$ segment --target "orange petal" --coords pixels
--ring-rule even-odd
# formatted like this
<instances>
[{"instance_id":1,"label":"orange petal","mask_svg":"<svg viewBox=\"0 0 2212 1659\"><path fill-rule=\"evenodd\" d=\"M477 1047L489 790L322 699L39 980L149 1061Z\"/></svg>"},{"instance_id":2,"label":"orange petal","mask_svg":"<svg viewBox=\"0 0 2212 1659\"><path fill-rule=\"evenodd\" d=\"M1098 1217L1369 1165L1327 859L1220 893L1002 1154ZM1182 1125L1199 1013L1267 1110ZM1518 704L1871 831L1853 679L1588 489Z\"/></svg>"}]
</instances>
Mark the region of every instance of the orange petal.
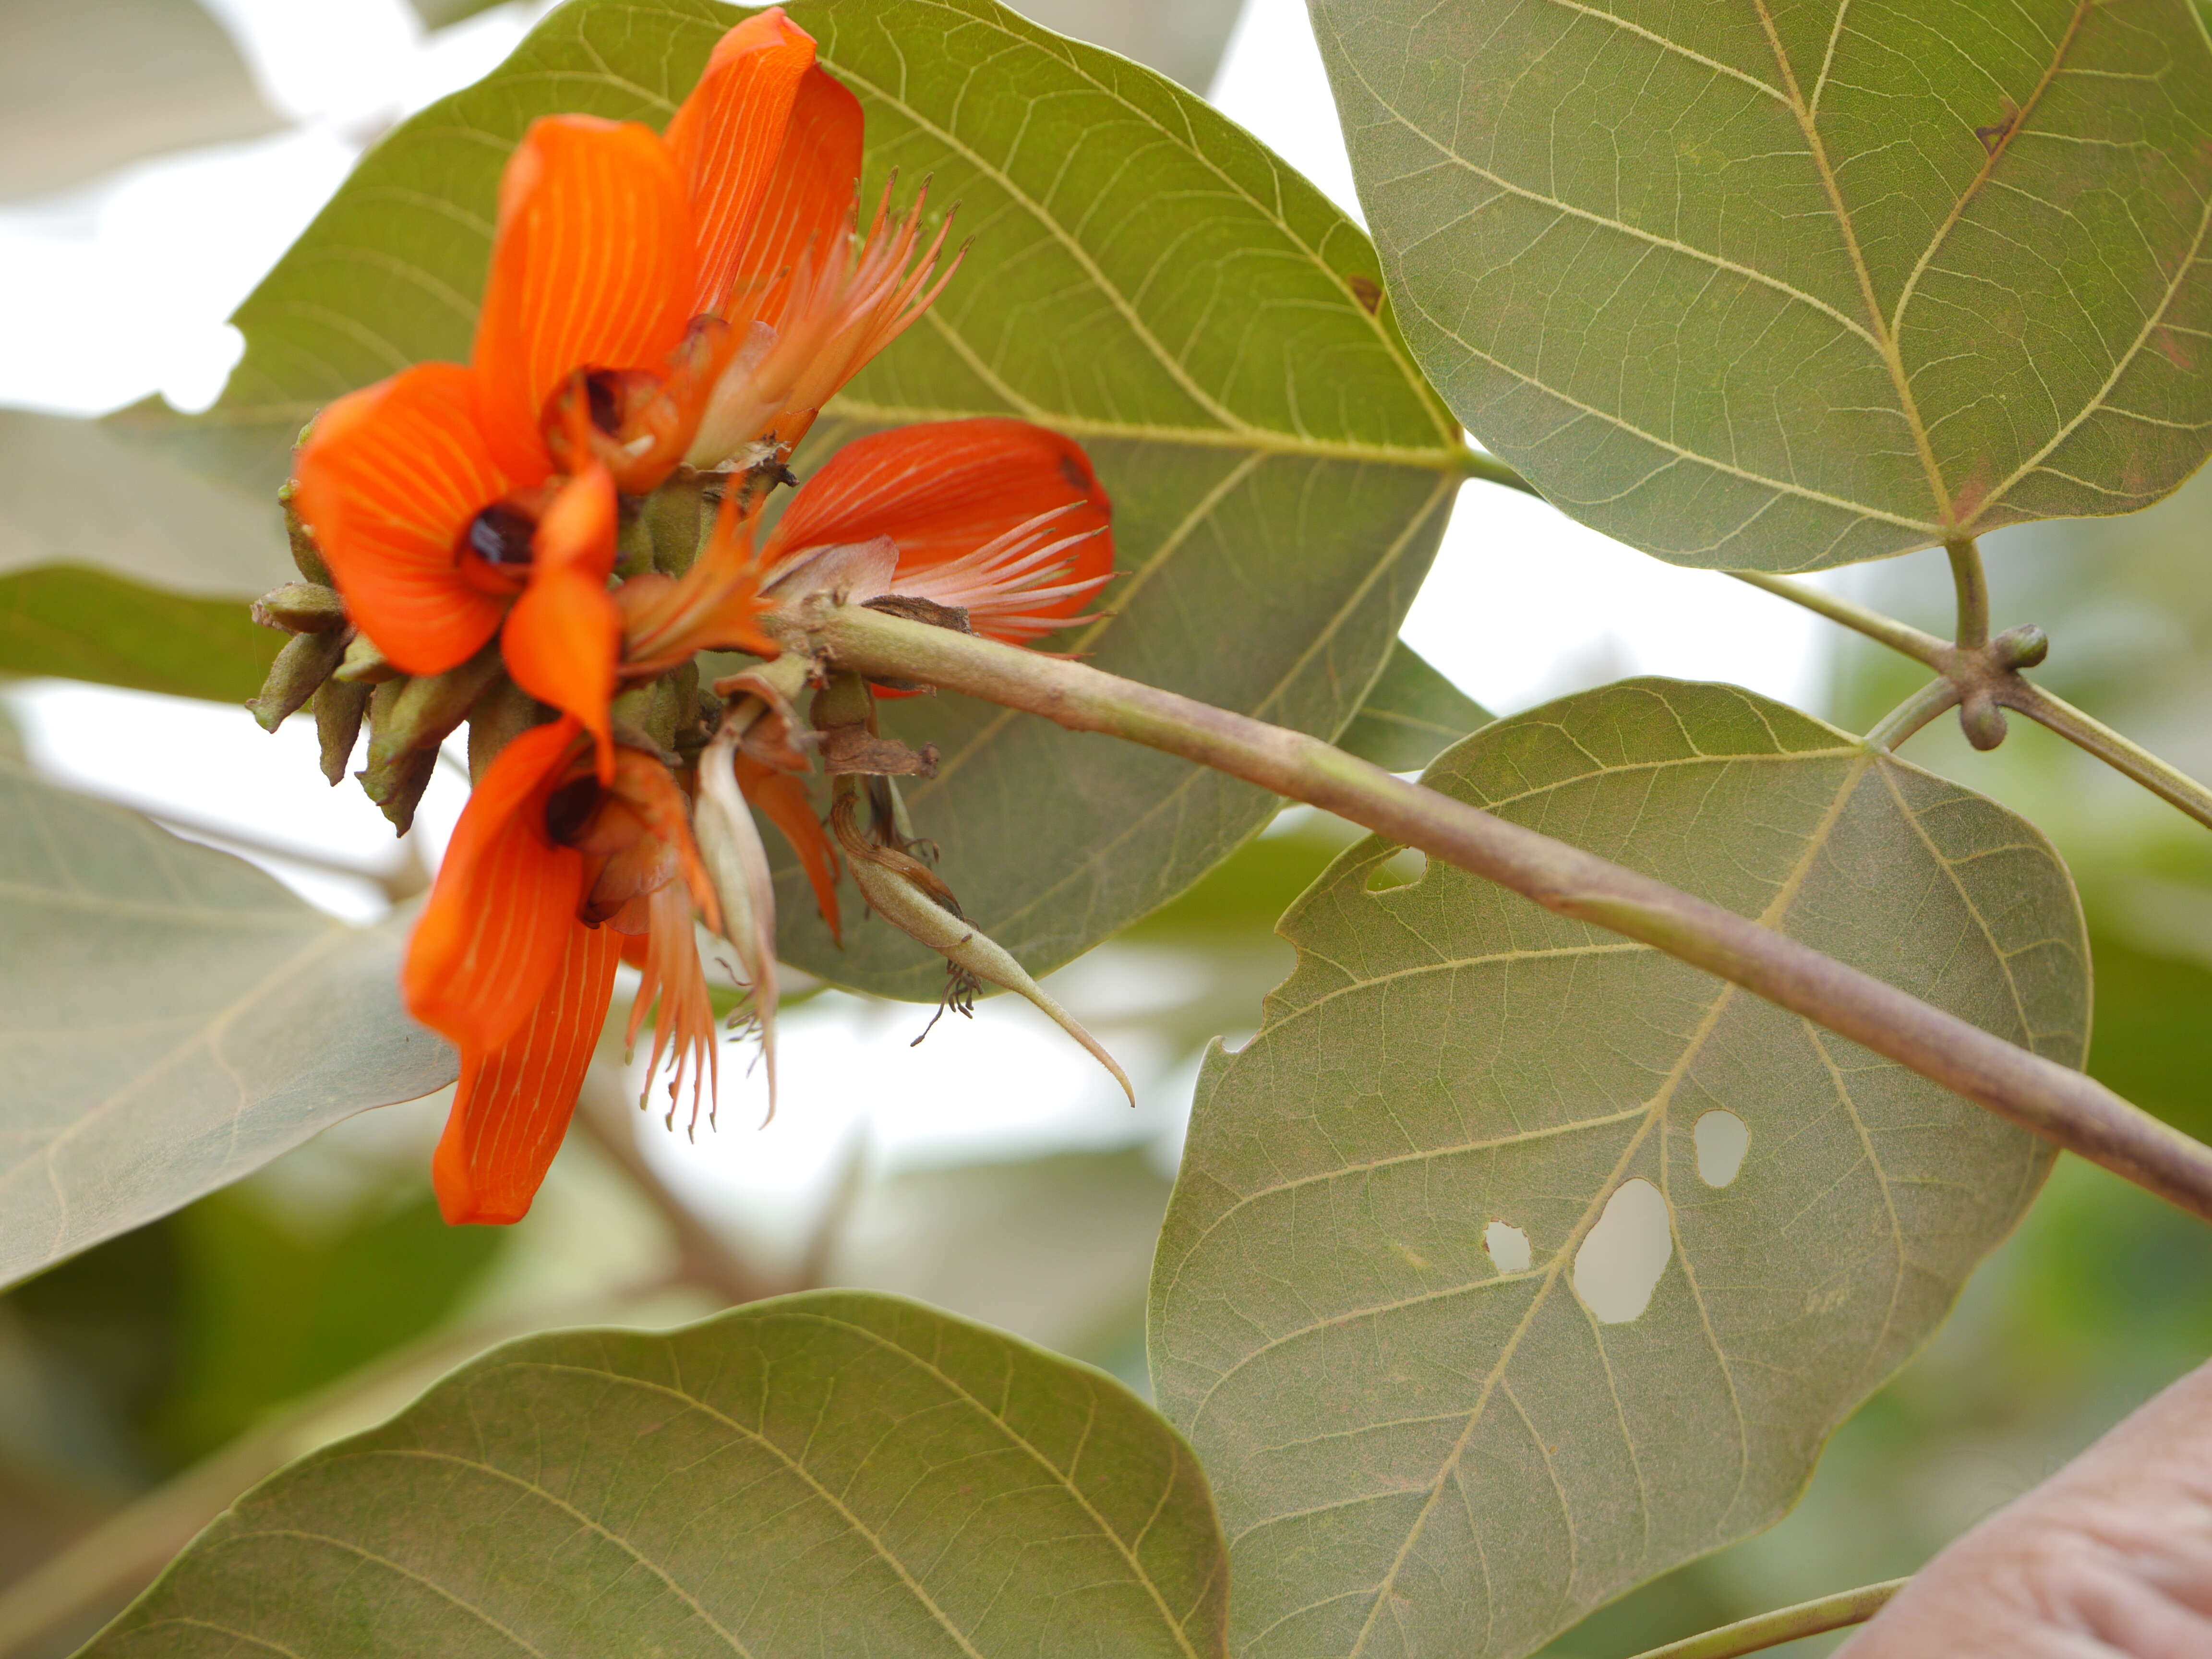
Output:
<instances>
[{"instance_id":1,"label":"orange petal","mask_svg":"<svg viewBox=\"0 0 2212 1659\"><path fill-rule=\"evenodd\" d=\"M548 465L540 425L548 400L571 373L580 368L656 368L684 336L693 283L692 213L674 162L659 137L641 125L567 115L540 118L527 131L502 177L498 225L474 349L483 422L496 457L518 475Z\"/></svg>"},{"instance_id":2,"label":"orange petal","mask_svg":"<svg viewBox=\"0 0 2212 1659\"><path fill-rule=\"evenodd\" d=\"M469 1053L486 1053L506 1042L526 1020L557 967L580 896L585 863L580 854L549 839L543 823L545 798L569 759L577 735L575 722L566 720L531 729L509 743L471 793L442 860L431 895L412 937L401 981L409 1011Z\"/></svg>"},{"instance_id":3,"label":"orange petal","mask_svg":"<svg viewBox=\"0 0 2212 1659\"><path fill-rule=\"evenodd\" d=\"M756 220L779 164L800 85L814 64L815 42L775 6L736 25L719 41L698 83L668 125L666 142L692 204L696 229L695 283L690 292L690 313L719 313L744 262Z\"/></svg>"},{"instance_id":4,"label":"orange petal","mask_svg":"<svg viewBox=\"0 0 2212 1659\"><path fill-rule=\"evenodd\" d=\"M617 751L616 793L635 811L653 836L675 852L685 887L709 931L721 932L722 920L719 898L702 861L690 830L690 804L661 760L626 746Z\"/></svg>"},{"instance_id":5,"label":"orange petal","mask_svg":"<svg viewBox=\"0 0 2212 1659\"><path fill-rule=\"evenodd\" d=\"M745 798L770 818L799 858L817 900L818 908L834 941L842 946L841 914L836 885L838 877L838 859L802 783L796 778L776 770L740 752L735 757L736 777Z\"/></svg>"},{"instance_id":6,"label":"orange petal","mask_svg":"<svg viewBox=\"0 0 2212 1659\"><path fill-rule=\"evenodd\" d=\"M523 1024L505 1043L487 1050L465 1047L456 1099L433 1160L434 1186L447 1223L512 1224L526 1213L565 1132L608 1008L623 937L608 928L588 929L568 918L556 970Z\"/></svg>"},{"instance_id":7,"label":"orange petal","mask_svg":"<svg viewBox=\"0 0 2212 1659\"><path fill-rule=\"evenodd\" d=\"M455 544L477 512L507 494L518 480L499 466L477 423L471 372L457 365L426 362L332 403L317 418L296 459L297 502L358 624L394 664L410 675L441 673L470 658L497 630L503 602L470 586L458 574Z\"/></svg>"},{"instance_id":8,"label":"orange petal","mask_svg":"<svg viewBox=\"0 0 2212 1659\"><path fill-rule=\"evenodd\" d=\"M781 327L794 268L809 252L817 264L836 256L851 226L861 172L864 117L858 98L817 65L801 77L779 155L737 264L728 313L739 323L757 318Z\"/></svg>"},{"instance_id":9,"label":"orange petal","mask_svg":"<svg viewBox=\"0 0 2212 1659\"><path fill-rule=\"evenodd\" d=\"M622 631L622 612L605 586L616 556L616 499L612 481L604 467L595 465L562 489L537 528L529 583L508 617L501 643L507 667L517 684L536 698L574 716L595 738L601 781L612 781L611 711Z\"/></svg>"},{"instance_id":10,"label":"orange petal","mask_svg":"<svg viewBox=\"0 0 2212 1659\"><path fill-rule=\"evenodd\" d=\"M991 417L904 426L849 443L801 487L775 530L763 560L772 569L792 555L811 547L862 543L884 535L896 544L902 574L963 556L1043 513L1067 508L1053 524L1055 537L1095 532L1074 553L1071 580L1104 576L1113 567L1109 503L1080 447L1060 434L1018 420ZM1063 601L1066 615L1085 601L1079 595Z\"/></svg>"}]
</instances>

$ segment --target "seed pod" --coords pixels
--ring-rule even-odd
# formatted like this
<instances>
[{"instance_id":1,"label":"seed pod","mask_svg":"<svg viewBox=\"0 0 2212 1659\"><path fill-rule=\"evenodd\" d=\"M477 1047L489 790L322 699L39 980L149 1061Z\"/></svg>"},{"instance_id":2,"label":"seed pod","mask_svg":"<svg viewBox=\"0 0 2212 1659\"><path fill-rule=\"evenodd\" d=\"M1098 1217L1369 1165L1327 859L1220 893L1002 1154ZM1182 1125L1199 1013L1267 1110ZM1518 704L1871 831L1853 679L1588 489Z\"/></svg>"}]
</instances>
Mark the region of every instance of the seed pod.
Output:
<instances>
[{"instance_id":1,"label":"seed pod","mask_svg":"<svg viewBox=\"0 0 2212 1659\"><path fill-rule=\"evenodd\" d=\"M375 685L368 705L371 762L359 775L365 793L376 803L399 835L404 835L411 825L415 810L435 767L436 747L401 750L378 760L378 733L392 717L410 681L398 678Z\"/></svg>"},{"instance_id":2,"label":"seed pod","mask_svg":"<svg viewBox=\"0 0 2212 1659\"><path fill-rule=\"evenodd\" d=\"M321 771L332 787L341 782L345 775L373 690L368 685L331 680L325 681L312 699L319 743Z\"/></svg>"},{"instance_id":3,"label":"seed pod","mask_svg":"<svg viewBox=\"0 0 2212 1659\"><path fill-rule=\"evenodd\" d=\"M348 646L344 633L302 633L293 636L277 653L258 696L246 704L264 731L272 732L293 713L304 705L338 666Z\"/></svg>"},{"instance_id":4,"label":"seed pod","mask_svg":"<svg viewBox=\"0 0 2212 1659\"><path fill-rule=\"evenodd\" d=\"M1109 1072L1135 1106L1134 1089L1125 1072L1102 1045L1062 1006L1045 992L1010 953L962 917L951 890L925 864L895 848L878 846L860 832L853 819L856 793L848 789L832 807L831 823L847 853L850 872L872 909L905 933L945 957L952 977L945 1001L965 1014L977 981L993 983L1022 996L1055 1022Z\"/></svg>"},{"instance_id":5,"label":"seed pod","mask_svg":"<svg viewBox=\"0 0 2212 1659\"><path fill-rule=\"evenodd\" d=\"M409 751L435 748L456 728L502 667L496 644L490 644L462 665L441 674L387 683L401 687L373 723L368 764L372 771L388 767Z\"/></svg>"},{"instance_id":6,"label":"seed pod","mask_svg":"<svg viewBox=\"0 0 2212 1659\"><path fill-rule=\"evenodd\" d=\"M775 1037L779 987L775 948L775 915L773 884L767 855L756 823L738 787L734 768L738 736L726 726L702 751L699 770L699 792L694 811L694 835L722 911L722 933L737 954L739 971L751 994L754 1013L759 1025L772 1120L776 1100Z\"/></svg>"},{"instance_id":7,"label":"seed pod","mask_svg":"<svg viewBox=\"0 0 2212 1659\"><path fill-rule=\"evenodd\" d=\"M298 582L283 584L253 603L252 619L260 625L283 629L292 633L327 632L346 627L348 617L342 599L334 589L317 583Z\"/></svg>"}]
</instances>

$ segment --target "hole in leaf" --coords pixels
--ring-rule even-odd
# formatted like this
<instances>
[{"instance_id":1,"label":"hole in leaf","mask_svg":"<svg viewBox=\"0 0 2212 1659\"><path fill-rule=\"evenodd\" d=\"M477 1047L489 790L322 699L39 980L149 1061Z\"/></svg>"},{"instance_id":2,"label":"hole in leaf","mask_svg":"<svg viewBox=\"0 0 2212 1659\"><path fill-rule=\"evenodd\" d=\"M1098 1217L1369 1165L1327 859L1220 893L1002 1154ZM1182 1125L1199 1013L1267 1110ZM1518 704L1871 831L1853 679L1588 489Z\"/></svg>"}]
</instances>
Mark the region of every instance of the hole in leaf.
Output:
<instances>
[{"instance_id":1,"label":"hole in leaf","mask_svg":"<svg viewBox=\"0 0 2212 1659\"><path fill-rule=\"evenodd\" d=\"M1708 1186L1725 1188L1735 1179L1747 1151L1749 1127L1735 1113L1717 1109L1701 1115L1693 1127L1692 1134L1698 1176Z\"/></svg>"},{"instance_id":2,"label":"hole in leaf","mask_svg":"<svg viewBox=\"0 0 2212 1659\"><path fill-rule=\"evenodd\" d=\"M1366 890L1372 893L1385 892L1412 885L1419 881L1425 872L1425 855L1419 849L1402 848L1371 868L1365 882Z\"/></svg>"},{"instance_id":3,"label":"hole in leaf","mask_svg":"<svg viewBox=\"0 0 2212 1659\"><path fill-rule=\"evenodd\" d=\"M1649 1181L1636 1177L1623 1183L1611 1196L1603 1212L1577 1250L1572 1271L1572 1284L1578 1296L1601 1323L1618 1323L1636 1320L1644 1310L1671 1257L1672 1242L1668 1206L1663 1195Z\"/></svg>"},{"instance_id":4,"label":"hole in leaf","mask_svg":"<svg viewBox=\"0 0 2212 1659\"><path fill-rule=\"evenodd\" d=\"M1528 1236L1522 1230L1502 1221L1492 1221L1483 1233L1483 1247L1499 1272L1508 1273L1528 1271L1532 1262L1532 1250Z\"/></svg>"}]
</instances>

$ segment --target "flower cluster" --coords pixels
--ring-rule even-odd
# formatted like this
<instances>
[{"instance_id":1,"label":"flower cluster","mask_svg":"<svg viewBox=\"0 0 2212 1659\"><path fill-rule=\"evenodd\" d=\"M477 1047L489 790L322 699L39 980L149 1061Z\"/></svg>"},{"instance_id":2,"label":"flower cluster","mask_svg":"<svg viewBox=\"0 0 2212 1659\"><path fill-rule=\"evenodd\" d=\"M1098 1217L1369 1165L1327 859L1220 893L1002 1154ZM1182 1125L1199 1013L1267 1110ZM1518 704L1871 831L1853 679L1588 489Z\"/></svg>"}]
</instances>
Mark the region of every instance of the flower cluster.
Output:
<instances>
[{"instance_id":1,"label":"flower cluster","mask_svg":"<svg viewBox=\"0 0 2212 1659\"><path fill-rule=\"evenodd\" d=\"M402 981L409 1009L459 1048L462 1076L433 1174L448 1220L512 1222L525 1212L562 1136L623 960L641 971L629 1039L652 1010L654 1048L698 1094L715 1066L715 1025L695 926L728 939L765 1044L774 1042L774 915L755 807L794 846L834 933L841 860L802 780L826 744L790 707L811 665L781 661L778 619L816 595L933 608L961 627L1023 644L1060 629L1111 574L1109 504L1078 446L1022 421L984 419L907 426L851 442L801 484L763 535L761 514L824 403L928 307L957 267L914 205L861 214L861 106L817 61L813 40L773 8L731 29L665 131L574 114L538 119L507 162L471 360L418 365L330 404L304 436L288 494L307 583L270 595L261 615L301 631L256 708L269 725L313 698L332 782L348 763L365 713L372 731L365 784L403 829L442 740L466 719L474 788L410 944ZM763 665L699 690L701 651L746 652ZM908 860L911 845L888 825L848 857ZM881 772L864 741L836 771Z\"/></svg>"}]
</instances>

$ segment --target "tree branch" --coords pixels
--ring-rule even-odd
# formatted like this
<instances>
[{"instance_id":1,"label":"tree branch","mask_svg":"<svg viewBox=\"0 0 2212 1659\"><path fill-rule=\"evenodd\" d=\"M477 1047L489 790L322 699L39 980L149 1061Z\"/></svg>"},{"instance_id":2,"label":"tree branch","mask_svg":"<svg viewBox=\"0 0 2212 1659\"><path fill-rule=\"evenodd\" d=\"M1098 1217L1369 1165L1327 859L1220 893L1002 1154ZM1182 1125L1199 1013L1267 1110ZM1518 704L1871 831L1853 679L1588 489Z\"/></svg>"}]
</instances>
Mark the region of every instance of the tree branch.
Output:
<instances>
[{"instance_id":1,"label":"tree branch","mask_svg":"<svg viewBox=\"0 0 2212 1659\"><path fill-rule=\"evenodd\" d=\"M1907 624L1790 579L1755 572L1730 572L1737 579L1826 617L1931 667L1958 688L1954 702L1969 703L1966 732L1978 747L1991 748L2003 735L2002 708L2014 709L2041 724L2207 827L2212 829L2212 789L2026 678L2020 671L2040 661L2046 647L2040 629L2014 629L1975 648L1962 648ZM1884 719L1882 746L1893 746L1911 732L1888 731L1911 704ZM1978 556L1970 578L1961 579L1961 607L1969 603L1966 588L1979 579Z\"/></svg>"},{"instance_id":2,"label":"tree branch","mask_svg":"<svg viewBox=\"0 0 2212 1659\"><path fill-rule=\"evenodd\" d=\"M1554 911L1643 941L1816 1022L2111 1170L2199 1217L2212 1220L2212 1150L2169 1128L2086 1076L2036 1055L1870 976L1702 899L1381 770L1315 738L1066 660L850 605L823 608L802 623L811 645L836 665L876 677L915 680L1040 714L1073 730L1098 732L1163 750L1332 812L1515 890Z\"/></svg>"},{"instance_id":3,"label":"tree branch","mask_svg":"<svg viewBox=\"0 0 2212 1659\"><path fill-rule=\"evenodd\" d=\"M1734 1659L1792 1641L1863 1623L1875 1616L1909 1580L1902 1578L1855 1589L1753 1617L1635 1656L1635 1659Z\"/></svg>"},{"instance_id":4,"label":"tree branch","mask_svg":"<svg viewBox=\"0 0 2212 1659\"><path fill-rule=\"evenodd\" d=\"M2014 683L1998 690L1997 700L2060 735L2208 828L2212 828L2212 790L2061 698L2017 675Z\"/></svg>"}]
</instances>

